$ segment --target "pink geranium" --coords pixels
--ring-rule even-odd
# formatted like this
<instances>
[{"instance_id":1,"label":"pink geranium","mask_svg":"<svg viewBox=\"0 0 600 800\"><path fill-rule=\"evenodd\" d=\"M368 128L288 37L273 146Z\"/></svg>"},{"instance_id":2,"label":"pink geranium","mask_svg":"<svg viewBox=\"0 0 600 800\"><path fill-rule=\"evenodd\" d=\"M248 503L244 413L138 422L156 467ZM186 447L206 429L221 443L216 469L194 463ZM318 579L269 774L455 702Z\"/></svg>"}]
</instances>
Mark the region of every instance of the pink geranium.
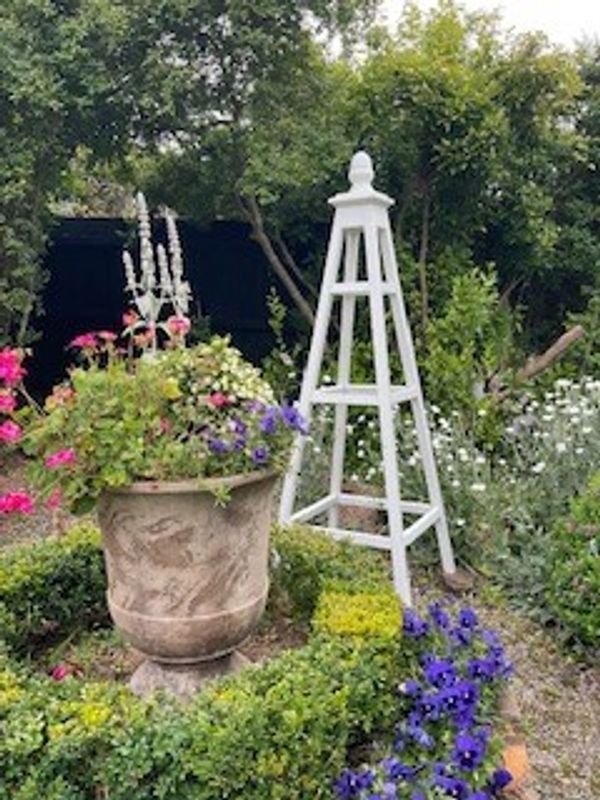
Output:
<instances>
[{"instance_id":1,"label":"pink geranium","mask_svg":"<svg viewBox=\"0 0 600 800\"><path fill-rule=\"evenodd\" d=\"M50 673L51 677L56 681L61 681L70 676L77 677L81 676L84 673L79 665L66 662L62 662L53 667Z\"/></svg>"},{"instance_id":2,"label":"pink geranium","mask_svg":"<svg viewBox=\"0 0 600 800\"><path fill-rule=\"evenodd\" d=\"M17 513L28 515L34 513L34 501L25 491L16 491L0 495L0 514Z\"/></svg>"},{"instance_id":3,"label":"pink geranium","mask_svg":"<svg viewBox=\"0 0 600 800\"><path fill-rule=\"evenodd\" d=\"M0 425L0 441L7 443L14 443L20 440L22 433L21 427L16 423L10 420L8 420Z\"/></svg>"},{"instance_id":4,"label":"pink geranium","mask_svg":"<svg viewBox=\"0 0 600 800\"><path fill-rule=\"evenodd\" d=\"M60 488L55 488L49 496L46 501L45 505L47 509L52 510L59 508L62 502L63 497L62 492Z\"/></svg>"},{"instance_id":5,"label":"pink geranium","mask_svg":"<svg viewBox=\"0 0 600 800\"><path fill-rule=\"evenodd\" d=\"M80 349L94 349L97 347L98 343L95 333L91 332L84 334L77 335L70 343L68 347Z\"/></svg>"},{"instance_id":6,"label":"pink geranium","mask_svg":"<svg viewBox=\"0 0 600 800\"><path fill-rule=\"evenodd\" d=\"M191 323L189 319L185 317L179 317L171 316L166 322L167 328L172 336L183 336L189 332L191 325Z\"/></svg>"},{"instance_id":7,"label":"pink geranium","mask_svg":"<svg viewBox=\"0 0 600 800\"><path fill-rule=\"evenodd\" d=\"M0 392L0 413L11 413L16 407L16 399L14 395L10 392Z\"/></svg>"},{"instance_id":8,"label":"pink geranium","mask_svg":"<svg viewBox=\"0 0 600 800\"><path fill-rule=\"evenodd\" d=\"M5 348L0 351L0 380L5 382L8 387L16 386L26 374L26 370L21 365L23 354L15 349Z\"/></svg>"},{"instance_id":9,"label":"pink geranium","mask_svg":"<svg viewBox=\"0 0 600 800\"><path fill-rule=\"evenodd\" d=\"M58 451L48 456L45 461L46 466L50 469L61 468L59 467L73 465L76 460L76 454L74 450L70 448L66 448Z\"/></svg>"},{"instance_id":10,"label":"pink geranium","mask_svg":"<svg viewBox=\"0 0 600 800\"><path fill-rule=\"evenodd\" d=\"M129 310L123 314L122 319L123 324L125 328L130 328L134 326L138 322L140 318L138 314L133 310Z\"/></svg>"}]
</instances>

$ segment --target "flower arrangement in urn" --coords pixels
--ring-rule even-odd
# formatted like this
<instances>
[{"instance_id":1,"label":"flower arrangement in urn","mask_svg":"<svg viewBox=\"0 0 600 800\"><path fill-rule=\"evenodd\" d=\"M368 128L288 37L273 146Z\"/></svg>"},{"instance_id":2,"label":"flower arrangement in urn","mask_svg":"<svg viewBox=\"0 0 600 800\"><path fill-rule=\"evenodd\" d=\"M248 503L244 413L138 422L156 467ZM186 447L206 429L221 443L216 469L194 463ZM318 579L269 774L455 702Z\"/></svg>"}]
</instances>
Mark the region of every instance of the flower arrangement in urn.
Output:
<instances>
[{"instance_id":1,"label":"flower arrangement in urn","mask_svg":"<svg viewBox=\"0 0 600 800\"><path fill-rule=\"evenodd\" d=\"M178 263L176 280L169 276L169 260L163 248L155 264L146 233L142 240L142 276L137 287L131 259L126 259L127 284L138 307L125 313L122 337L107 330L82 334L70 342L80 360L65 382L55 387L41 410L30 403L17 411L18 392L25 396L23 354L12 349L0 352L0 396L6 420L0 425L1 440L21 447L32 459L30 477L39 494L36 500L23 491L0 497L0 513L30 513L40 500L53 507L61 503L78 513L97 506L108 575L108 604L113 619L132 644L149 658L134 675L131 686L141 694L161 686L186 696L210 676L236 668L241 658L234 651L252 630L264 609L268 587L268 539L273 491L277 476L285 467L295 434L306 432L304 423L293 405L277 406L271 388L224 336L186 348L189 320L181 314L181 301L187 302L187 283L182 281L181 252L174 224L168 230ZM173 315L160 323L157 310L168 307L171 291Z\"/></svg>"}]
</instances>

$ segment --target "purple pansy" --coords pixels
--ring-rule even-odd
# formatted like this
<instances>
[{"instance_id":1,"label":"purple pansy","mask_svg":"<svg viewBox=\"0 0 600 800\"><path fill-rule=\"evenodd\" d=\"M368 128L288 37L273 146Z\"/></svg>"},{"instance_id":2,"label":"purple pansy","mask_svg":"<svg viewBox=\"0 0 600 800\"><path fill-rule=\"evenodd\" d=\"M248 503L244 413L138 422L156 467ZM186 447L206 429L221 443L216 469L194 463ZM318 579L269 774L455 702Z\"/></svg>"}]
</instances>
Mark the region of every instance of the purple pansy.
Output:
<instances>
[{"instance_id":1,"label":"purple pansy","mask_svg":"<svg viewBox=\"0 0 600 800\"><path fill-rule=\"evenodd\" d=\"M268 446L259 446L254 448L252 452L251 457L255 464L260 465L267 463L269 459L270 453Z\"/></svg>"},{"instance_id":2,"label":"purple pansy","mask_svg":"<svg viewBox=\"0 0 600 800\"><path fill-rule=\"evenodd\" d=\"M486 746L484 741L480 737L476 737L469 734L464 733L458 735L455 740L455 745L452 754L452 760L458 768L464 771L472 771L480 765L485 757L486 751Z\"/></svg>"},{"instance_id":3,"label":"purple pansy","mask_svg":"<svg viewBox=\"0 0 600 800\"><path fill-rule=\"evenodd\" d=\"M415 612L410 609L404 610L403 631L405 635L417 638L419 638L425 635L429 632L429 624L418 616Z\"/></svg>"}]
</instances>

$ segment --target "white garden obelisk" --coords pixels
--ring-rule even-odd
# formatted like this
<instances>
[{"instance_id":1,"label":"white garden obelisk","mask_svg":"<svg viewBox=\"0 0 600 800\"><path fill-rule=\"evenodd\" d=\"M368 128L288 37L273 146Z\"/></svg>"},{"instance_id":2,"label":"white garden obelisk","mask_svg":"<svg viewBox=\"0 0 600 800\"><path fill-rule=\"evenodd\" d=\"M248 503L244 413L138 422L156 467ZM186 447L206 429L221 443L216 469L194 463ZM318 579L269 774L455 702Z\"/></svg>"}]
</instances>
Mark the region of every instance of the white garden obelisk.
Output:
<instances>
[{"instance_id":1,"label":"white garden obelisk","mask_svg":"<svg viewBox=\"0 0 600 800\"><path fill-rule=\"evenodd\" d=\"M309 421L315 404L335 405L334 437L328 494L303 509L294 511L297 487L304 445L300 437L296 442L291 463L283 485L280 512L281 522L307 522L327 512L327 525L314 525L336 538L347 538L358 544L391 550L395 589L406 605L411 605L411 590L406 551L409 545L431 527L435 527L443 570L450 575L456 570L442 499L410 329L404 305L387 209L394 203L390 197L375 190L372 185L374 174L370 157L363 151L353 156L349 173L350 191L336 195L329 201L335 210L310 351L299 400L299 411ZM384 498L344 493L343 486L348 406L370 406L378 409L385 492ZM426 503L401 499L395 428L396 411L401 403L411 404L428 495ZM356 299L360 296L368 298L376 382L370 386L350 383L350 372ZM338 510L344 506L356 506L387 511L389 536L339 528ZM318 385L333 305L335 298L341 298L341 313L337 379L335 385L323 387ZM385 313L386 297L390 303L397 346L403 368L404 386L391 383ZM364 241L366 280L359 279L359 251L362 237ZM417 520L405 526L405 515L417 516Z\"/></svg>"}]
</instances>

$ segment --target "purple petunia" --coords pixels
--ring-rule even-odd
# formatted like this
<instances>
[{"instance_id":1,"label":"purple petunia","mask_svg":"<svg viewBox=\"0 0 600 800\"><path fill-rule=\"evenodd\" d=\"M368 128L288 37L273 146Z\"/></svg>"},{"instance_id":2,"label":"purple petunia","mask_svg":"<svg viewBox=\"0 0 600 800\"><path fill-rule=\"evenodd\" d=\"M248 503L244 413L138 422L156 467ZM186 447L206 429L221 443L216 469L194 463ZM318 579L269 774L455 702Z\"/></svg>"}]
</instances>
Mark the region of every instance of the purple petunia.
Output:
<instances>
[{"instance_id":1,"label":"purple petunia","mask_svg":"<svg viewBox=\"0 0 600 800\"><path fill-rule=\"evenodd\" d=\"M251 455L252 460L255 464L260 465L267 463L269 459L270 453L268 446L259 446L254 448Z\"/></svg>"},{"instance_id":2,"label":"purple petunia","mask_svg":"<svg viewBox=\"0 0 600 800\"><path fill-rule=\"evenodd\" d=\"M306 421L295 407L287 405L289 406L282 406L280 410L281 417L283 421L287 426L300 433L304 434L308 434L308 426Z\"/></svg>"},{"instance_id":3,"label":"purple petunia","mask_svg":"<svg viewBox=\"0 0 600 800\"><path fill-rule=\"evenodd\" d=\"M446 630L449 628L451 620L449 615L442 607L441 602L437 601L429 605L428 609L429 615L435 626L442 630Z\"/></svg>"},{"instance_id":4,"label":"purple petunia","mask_svg":"<svg viewBox=\"0 0 600 800\"><path fill-rule=\"evenodd\" d=\"M391 780L396 781L400 780L409 781L414 777L415 772L414 768L404 764L398 759L394 757L389 757L382 760L381 764L387 776Z\"/></svg>"},{"instance_id":5,"label":"purple petunia","mask_svg":"<svg viewBox=\"0 0 600 800\"><path fill-rule=\"evenodd\" d=\"M259 426L262 432L268 435L272 435L276 433L279 415L277 407L269 407L259 421Z\"/></svg>"},{"instance_id":6,"label":"purple petunia","mask_svg":"<svg viewBox=\"0 0 600 800\"><path fill-rule=\"evenodd\" d=\"M229 445L224 441L220 439L214 438L208 439L208 446L211 451L216 454L221 454L229 452Z\"/></svg>"},{"instance_id":7,"label":"purple petunia","mask_svg":"<svg viewBox=\"0 0 600 800\"><path fill-rule=\"evenodd\" d=\"M512 781L513 777L511 773L506 769L500 768L494 772L488 784L489 788L493 795L496 795Z\"/></svg>"}]
</instances>

